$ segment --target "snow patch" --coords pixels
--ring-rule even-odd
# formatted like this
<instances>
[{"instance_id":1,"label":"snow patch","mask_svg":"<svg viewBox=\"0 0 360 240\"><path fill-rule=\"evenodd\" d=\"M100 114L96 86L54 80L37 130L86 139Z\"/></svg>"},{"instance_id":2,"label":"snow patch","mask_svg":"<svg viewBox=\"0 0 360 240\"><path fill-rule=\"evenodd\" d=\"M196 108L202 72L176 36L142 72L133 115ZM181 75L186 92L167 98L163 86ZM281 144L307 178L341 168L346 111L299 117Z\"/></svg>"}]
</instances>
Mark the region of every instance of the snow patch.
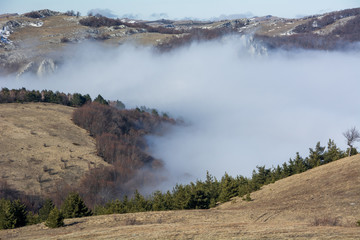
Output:
<instances>
[{"instance_id":1,"label":"snow patch","mask_svg":"<svg viewBox=\"0 0 360 240\"><path fill-rule=\"evenodd\" d=\"M43 26L43 22L38 22L34 23L30 22L29 25L30 26L36 27L40 27Z\"/></svg>"}]
</instances>

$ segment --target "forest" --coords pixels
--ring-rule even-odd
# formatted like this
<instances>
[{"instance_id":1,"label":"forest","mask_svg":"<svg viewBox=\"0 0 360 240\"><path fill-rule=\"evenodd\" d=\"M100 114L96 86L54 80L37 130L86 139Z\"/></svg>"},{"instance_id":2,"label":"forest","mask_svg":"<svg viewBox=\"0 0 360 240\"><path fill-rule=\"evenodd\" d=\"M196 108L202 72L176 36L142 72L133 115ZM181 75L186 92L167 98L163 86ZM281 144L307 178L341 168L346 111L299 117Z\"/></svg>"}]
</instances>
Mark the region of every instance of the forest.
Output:
<instances>
[{"instance_id":1,"label":"forest","mask_svg":"<svg viewBox=\"0 0 360 240\"><path fill-rule=\"evenodd\" d=\"M351 147L348 154L337 147L333 140L329 139L326 148L319 141L314 148L309 148L309 156L303 157L298 153L286 162L275 167L258 166L254 169L251 178L239 175L235 177L231 176L226 173L219 180L207 172L204 180L198 180L185 185L178 184L166 192L156 191L149 195L143 195L136 189L149 181L158 181L155 170L163 168L162 161L151 156L148 152L148 145L143 136L150 134L164 134L166 130L177 122L166 114L159 114L157 110L144 107L127 110L120 101L110 103L99 95L93 102L88 95L65 94L57 92L45 91L29 91L25 89L14 90L2 89L0 93L1 103L16 102L48 102L67 105L76 107L72 115L74 123L88 131L90 135L96 139L97 154L110 164L110 167L100 167L92 169L83 177L79 183L72 186L58 184L62 187L62 191L48 196L30 196L12 189L4 180L0 180L0 229L13 228L46 221L48 227L59 227L63 225L63 219L67 218L118 213L130 213L135 212L192 209L208 209L237 196L242 197L244 201L251 201L251 193L258 190L263 186L279 180L337 160L348 155L358 154L356 149ZM81 99L81 104L73 98Z\"/></svg>"}]
</instances>

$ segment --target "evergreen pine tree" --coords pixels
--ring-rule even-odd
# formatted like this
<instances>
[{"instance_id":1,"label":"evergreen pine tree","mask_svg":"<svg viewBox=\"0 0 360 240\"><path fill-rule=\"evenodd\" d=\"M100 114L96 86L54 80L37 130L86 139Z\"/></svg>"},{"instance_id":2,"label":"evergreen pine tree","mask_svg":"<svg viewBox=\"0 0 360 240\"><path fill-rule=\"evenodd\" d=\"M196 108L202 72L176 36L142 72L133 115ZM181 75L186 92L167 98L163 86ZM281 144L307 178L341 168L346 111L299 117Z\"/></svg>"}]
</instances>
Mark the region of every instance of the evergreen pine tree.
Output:
<instances>
[{"instance_id":1,"label":"evergreen pine tree","mask_svg":"<svg viewBox=\"0 0 360 240\"><path fill-rule=\"evenodd\" d=\"M245 177L242 176L238 176L237 179L239 183L238 197L239 196L243 196L250 191L249 180Z\"/></svg>"},{"instance_id":2,"label":"evergreen pine tree","mask_svg":"<svg viewBox=\"0 0 360 240\"><path fill-rule=\"evenodd\" d=\"M222 178L221 183L221 191L219 197L219 201L224 202L231 200L229 199L231 198L238 195L238 185L234 179L226 173L225 174Z\"/></svg>"},{"instance_id":3,"label":"evergreen pine tree","mask_svg":"<svg viewBox=\"0 0 360 240\"><path fill-rule=\"evenodd\" d=\"M65 218L76 218L81 217L88 216L92 215L91 211L87 208L85 204L81 198L78 193L70 193L65 200L61 208L62 213L63 213Z\"/></svg>"},{"instance_id":4,"label":"evergreen pine tree","mask_svg":"<svg viewBox=\"0 0 360 240\"><path fill-rule=\"evenodd\" d=\"M187 186L187 187L177 183L173 190L173 203L174 209L182 210L183 209L188 209L191 198L191 194L189 190L189 186Z\"/></svg>"},{"instance_id":5,"label":"evergreen pine tree","mask_svg":"<svg viewBox=\"0 0 360 240\"><path fill-rule=\"evenodd\" d=\"M194 209L208 209L210 204L210 196L209 192L204 189L201 185L197 185L194 189L193 193L191 197L191 202L189 208Z\"/></svg>"},{"instance_id":6,"label":"evergreen pine tree","mask_svg":"<svg viewBox=\"0 0 360 240\"><path fill-rule=\"evenodd\" d=\"M163 195L164 201L164 210L173 210L174 208L174 202L173 197L170 191L167 191L166 194Z\"/></svg>"},{"instance_id":7,"label":"evergreen pine tree","mask_svg":"<svg viewBox=\"0 0 360 240\"><path fill-rule=\"evenodd\" d=\"M46 221L46 220L48 217L51 211L53 210L54 206L53 201L50 199L46 199L43 206L40 208L39 213L39 220L42 222Z\"/></svg>"},{"instance_id":8,"label":"evergreen pine tree","mask_svg":"<svg viewBox=\"0 0 360 240\"><path fill-rule=\"evenodd\" d=\"M153 193L152 202L152 210L157 211L161 211L166 209L165 206L165 200L163 194L159 191L157 191Z\"/></svg>"},{"instance_id":9,"label":"evergreen pine tree","mask_svg":"<svg viewBox=\"0 0 360 240\"><path fill-rule=\"evenodd\" d=\"M313 168L319 166L323 163L324 159L324 155L325 147L321 147L320 144L320 142L319 141L316 145L315 150L314 150L311 148L309 149L310 153L308 158L306 160L307 164L309 168Z\"/></svg>"},{"instance_id":10,"label":"evergreen pine tree","mask_svg":"<svg viewBox=\"0 0 360 240\"><path fill-rule=\"evenodd\" d=\"M109 213L114 213L121 214L126 212L124 205L120 200L116 199L116 200L111 202L110 209Z\"/></svg>"},{"instance_id":11,"label":"evergreen pine tree","mask_svg":"<svg viewBox=\"0 0 360 240\"><path fill-rule=\"evenodd\" d=\"M32 225L40 223L39 215L38 214L34 214L34 213L30 211L27 213L26 220L26 225Z\"/></svg>"},{"instance_id":12,"label":"evergreen pine tree","mask_svg":"<svg viewBox=\"0 0 360 240\"><path fill-rule=\"evenodd\" d=\"M328 143L327 150L324 154L324 160L322 164L325 164L330 162L335 161L342 158L346 156L346 154L339 149L334 142L334 140L329 139Z\"/></svg>"},{"instance_id":13,"label":"evergreen pine tree","mask_svg":"<svg viewBox=\"0 0 360 240\"><path fill-rule=\"evenodd\" d=\"M124 207L124 211L125 213L130 212L131 208L131 204L129 200L128 201L128 196L126 195L124 195L123 200L122 202Z\"/></svg>"},{"instance_id":14,"label":"evergreen pine tree","mask_svg":"<svg viewBox=\"0 0 360 240\"><path fill-rule=\"evenodd\" d=\"M72 97L71 102L70 101L71 106L78 107L84 105L88 99L83 96L82 95L78 93L74 93Z\"/></svg>"},{"instance_id":15,"label":"evergreen pine tree","mask_svg":"<svg viewBox=\"0 0 360 240\"><path fill-rule=\"evenodd\" d=\"M108 102L99 94L94 100L94 102L97 102L101 104L108 105Z\"/></svg>"},{"instance_id":16,"label":"evergreen pine tree","mask_svg":"<svg viewBox=\"0 0 360 240\"><path fill-rule=\"evenodd\" d=\"M204 185L204 189L209 193L210 200L210 204L209 207L215 207L218 198L221 190L219 181L214 177L207 171L206 178Z\"/></svg>"},{"instance_id":17,"label":"evergreen pine tree","mask_svg":"<svg viewBox=\"0 0 360 240\"><path fill-rule=\"evenodd\" d=\"M9 200L1 199L0 202L0 229L9 229L24 226L26 225L27 215L26 207L18 200L11 201Z\"/></svg>"},{"instance_id":18,"label":"evergreen pine tree","mask_svg":"<svg viewBox=\"0 0 360 240\"><path fill-rule=\"evenodd\" d=\"M131 201L132 209L131 211L134 212L143 212L147 210L148 210L148 204L144 197L137 191L139 190L135 190L134 196Z\"/></svg>"},{"instance_id":19,"label":"evergreen pine tree","mask_svg":"<svg viewBox=\"0 0 360 240\"><path fill-rule=\"evenodd\" d=\"M306 171L307 169L304 159L299 155L299 151L298 153L297 151L296 156L294 160L294 173L301 173Z\"/></svg>"},{"instance_id":20,"label":"evergreen pine tree","mask_svg":"<svg viewBox=\"0 0 360 240\"><path fill-rule=\"evenodd\" d=\"M56 228L64 226L64 217L62 213L55 207L54 207L49 214L48 217L45 222L45 225L50 228Z\"/></svg>"}]
</instances>

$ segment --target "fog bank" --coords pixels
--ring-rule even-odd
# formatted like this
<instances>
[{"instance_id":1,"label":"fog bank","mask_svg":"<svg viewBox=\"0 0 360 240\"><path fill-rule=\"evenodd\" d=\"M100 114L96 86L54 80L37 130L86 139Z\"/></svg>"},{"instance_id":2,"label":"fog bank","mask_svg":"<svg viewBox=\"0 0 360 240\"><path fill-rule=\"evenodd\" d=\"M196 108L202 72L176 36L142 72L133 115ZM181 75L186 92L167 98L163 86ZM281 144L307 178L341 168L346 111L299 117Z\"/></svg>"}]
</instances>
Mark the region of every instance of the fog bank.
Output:
<instances>
[{"instance_id":1,"label":"fog bank","mask_svg":"<svg viewBox=\"0 0 360 240\"><path fill-rule=\"evenodd\" d=\"M167 187L176 182L185 182L199 178L204 178L207 170L220 179L225 171L234 176L239 175L250 176L253 169L258 165L275 166L289 160L298 150L302 156L307 156L309 147L314 147L319 140L324 147L331 137L341 149L346 149L345 140L341 133L353 126L359 126L360 113L357 109L359 102L358 89L360 89L359 52L330 52L318 51L268 52L267 54L251 46L248 38L232 37L206 43L195 43L190 46L168 53L158 54L148 48L125 45L115 48L105 48L98 45L77 45L67 50L73 53L73 57L65 62L54 75L40 79L25 75L20 79L0 79L0 86L9 88L48 89L55 91L89 93L93 98L100 94L107 99L123 101L127 107L145 106L157 109L161 112L168 112L172 117L184 119L186 126L176 126L164 137L148 136L152 155L163 160L173 182L167 183Z\"/></svg>"}]
</instances>

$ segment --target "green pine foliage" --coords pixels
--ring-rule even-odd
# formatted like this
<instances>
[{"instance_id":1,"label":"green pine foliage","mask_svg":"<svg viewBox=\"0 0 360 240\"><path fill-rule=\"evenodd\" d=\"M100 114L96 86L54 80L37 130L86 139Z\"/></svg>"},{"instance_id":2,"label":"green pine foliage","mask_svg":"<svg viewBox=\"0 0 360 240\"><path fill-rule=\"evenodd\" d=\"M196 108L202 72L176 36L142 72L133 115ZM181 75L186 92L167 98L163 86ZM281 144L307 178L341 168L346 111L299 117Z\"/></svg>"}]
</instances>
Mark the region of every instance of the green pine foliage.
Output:
<instances>
[{"instance_id":1,"label":"green pine foliage","mask_svg":"<svg viewBox=\"0 0 360 240\"><path fill-rule=\"evenodd\" d=\"M192 209L208 209L210 205L211 199L210 193L200 185L196 186L198 187L195 187L191 196L190 207Z\"/></svg>"},{"instance_id":2,"label":"green pine foliage","mask_svg":"<svg viewBox=\"0 0 360 240\"><path fill-rule=\"evenodd\" d=\"M78 107L83 105L92 101L89 94L83 95L79 93L70 94L66 94L58 91L54 92L50 90L45 90L39 91L33 90L31 91L24 88L18 89L14 89L10 90L7 88L2 88L0 92L0 103L14 103L37 102L42 102L59 104L67 106L71 106Z\"/></svg>"},{"instance_id":3,"label":"green pine foliage","mask_svg":"<svg viewBox=\"0 0 360 240\"><path fill-rule=\"evenodd\" d=\"M242 199L245 201L249 201L247 202L252 201L250 194L251 193L247 193L246 196L245 195Z\"/></svg>"},{"instance_id":4,"label":"green pine foliage","mask_svg":"<svg viewBox=\"0 0 360 240\"><path fill-rule=\"evenodd\" d=\"M108 105L109 105L108 101L107 101L99 94L94 100L94 102L97 102L101 104Z\"/></svg>"},{"instance_id":5,"label":"green pine foliage","mask_svg":"<svg viewBox=\"0 0 360 240\"><path fill-rule=\"evenodd\" d=\"M25 226L26 225L27 217L27 213L25 205L20 202L20 200L15 200L13 201L2 199L0 201L0 229L10 229L18 227Z\"/></svg>"},{"instance_id":6,"label":"green pine foliage","mask_svg":"<svg viewBox=\"0 0 360 240\"><path fill-rule=\"evenodd\" d=\"M222 178L220 188L221 186L221 189L219 197L219 201L224 202L228 201L233 197L238 196L239 190L239 188L238 181L237 181L226 173L225 174Z\"/></svg>"},{"instance_id":7,"label":"green pine foliage","mask_svg":"<svg viewBox=\"0 0 360 240\"><path fill-rule=\"evenodd\" d=\"M82 199L78 193L70 193L65 200L62 206L61 205L61 210L64 215L65 218L77 218L87 216L91 216L92 214L91 210L87 208L87 207Z\"/></svg>"},{"instance_id":8,"label":"green pine foliage","mask_svg":"<svg viewBox=\"0 0 360 240\"><path fill-rule=\"evenodd\" d=\"M30 210L27 214L26 219L26 225L32 225L37 224L41 222L38 214L36 214L31 211Z\"/></svg>"},{"instance_id":9,"label":"green pine foliage","mask_svg":"<svg viewBox=\"0 0 360 240\"><path fill-rule=\"evenodd\" d=\"M42 207L40 208L39 213L39 218L40 222L45 222L48 217L50 213L54 208L55 207L53 201L50 199L46 199Z\"/></svg>"},{"instance_id":10,"label":"green pine foliage","mask_svg":"<svg viewBox=\"0 0 360 240\"><path fill-rule=\"evenodd\" d=\"M128 205L129 212L142 212L151 210L151 206L149 202L136 190L134 194L134 196L131 200Z\"/></svg>"},{"instance_id":11,"label":"green pine foliage","mask_svg":"<svg viewBox=\"0 0 360 240\"><path fill-rule=\"evenodd\" d=\"M258 190L263 186L295 174L301 173L310 169L339 159L345 157L345 153L336 146L333 140L329 140L328 147L323 147L318 141L314 149L310 148L308 157L304 158L298 153L287 162L272 168L267 168L264 166L257 166L253 173L251 178L241 176L233 177L226 173L224 175L220 181L207 172L205 181L197 181L186 185L178 184L172 190L165 193L158 191L154 192L150 197L144 198L137 190L130 200L125 196L123 201L118 200L109 202L103 206L97 206L96 215L102 214L121 213L145 211L160 211L171 210L194 209L205 209L216 206L220 202L224 202L228 201L233 197L239 196L245 201L252 201L250 193Z\"/></svg>"},{"instance_id":12,"label":"green pine foliage","mask_svg":"<svg viewBox=\"0 0 360 240\"><path fill-rule=\"evenodd\" d=\"M64 226L64 217L61 211L59 211L55 206L50 212L47 219L46 218L45 224L47 227L52 228L56 228Z\"/></svg>"}]
</instances>

